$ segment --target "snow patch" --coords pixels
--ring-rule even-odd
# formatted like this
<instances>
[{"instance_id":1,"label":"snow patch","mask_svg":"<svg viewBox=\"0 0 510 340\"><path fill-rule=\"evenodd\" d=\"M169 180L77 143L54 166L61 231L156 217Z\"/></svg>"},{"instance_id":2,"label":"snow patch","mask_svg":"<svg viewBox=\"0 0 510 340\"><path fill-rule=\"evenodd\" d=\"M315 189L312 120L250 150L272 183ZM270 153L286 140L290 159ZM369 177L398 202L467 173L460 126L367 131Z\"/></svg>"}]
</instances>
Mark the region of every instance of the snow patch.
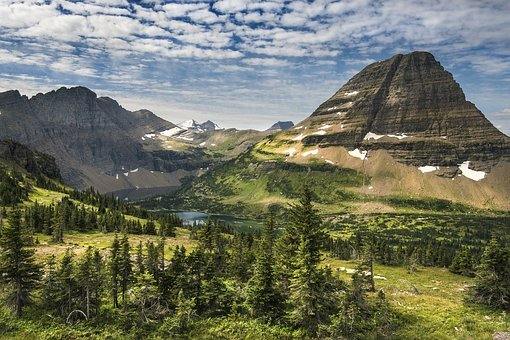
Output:
<instances>
[{"instance_id":1,"label":"snow patch","mask_svg":"<svg viewBox=\"0 0 510 340\"><path fill-rule=\"evenodd\" d=\"M373 139L377 140L381 138L386 136L392 138L396 138L400 140L405 138L410 137L404 133L394 134L380 135L375 133L369 132L365 135L364 140L368 140Z\"/></svg>"},{"instance_id":2,"label":"snow patch","mask_svg":"<svg viewBox=\"0 0 510 340\"><path fill-rule=\"evenodd\" d=\"M198 123L192 119L191 120L187 120L178 124L178 126L184 129L187 129L195 127L199 124Z\"/></svg>"},{"instance_id":3,"label":"snow patch","mask_svg":"<svg viewBox=\"0 0 510 340\"><path fill-rule=\"evenodd\" d=\"M373 186L369 186L368 189L371 190L373 189Z\"/></svg>"},{"instance_id":4,"label":"snow patch","mask_svg":"<svg viewBox=\"0 0 510 340\"><path fill-rule=\"evenodd\" d=\"M161 132L159 133L162 135L168 137L170 137L179 133L185 130L179 127L175 127Z\"/></svg>"},{"instance_id":5,"label":"snow patch","mask_svg":"<svg viewBox=\"0 0 510 340\"><path fill-rule=\"evenodd\" d=\"M115 178L116 178L117 181L119 178L119 174L117 173Z\"/></svg>"},{"instance_id":6,"label":"snow patch","mask_svg":"<svg viewBox=\"0 0 510 340\"><path fill-rule=\"evenodd\" d=\"M290 156L291 157L295 155L297 150L294 148L290 148L285 151L286 155Z\"/></svg>"},{"instance_id":7,"label":"snow patch","mask_svg":"<svg viewBox=\"0 0 510 340\"><path fill-rule=\"evenodd\" d=\"M307 136L303 134L299 134L299 135L291 139L294 141L301 141L302 139L306 137Z\"/></svg>"},{"instance_id":8,"label":"snow patch","mask_svg":"<svg viewBox=\"0 0 510 340\"><path fill-rule=\"evenodd\" d=\"M325 159L325 162L333 165L336 164L334 162L328 159Z\"/></svg>"},{"instance_id":9,"label":"snow patch","mask_svg":"<svg viewBox=\"0 0 510 340\"><path fill-rule=\"evenodd\" d=\"M439 168L438 166L434 166L426 165L427 166L422 166L417 168L423 173L427 173L432 172L438 170L439 170Z\"/></svg>"},{"instance_id":10,"label":"snow patch","mask_svg":"<svg viewBox=\"0 0 510 340\"><path fill-rule=\"evenodd\" d=\"M365 135L364 140L368 140L373 139L377 140L383 137L384 137L384 135L380 135L370 132L369 132Z\"/></svg>"},{"instance_id":11,"label":"snow patch","mask_svg":"<svg viewBox=\"0 0 510 340\"><path fill-rule=\"evenodd\" d=\"M357 149L351 150L353 151L348 151L348 154L352 156L353 157L358 158L362 160L366 159L367 151L356 148Z\"/></svg>"},{"instance_id":12,"label":"snow patch","mask_svg":"<svg viewBox=\"0 0 510 340\"><path fill-rule=\"evenodd\" d=\"M203 142L199 144L200 147L204 147L206 144L206 142Z\"/></svg>"},{"instance_id":13,"label":"snow patch","mask_svg":"<svg viewBox=\"0 0 510 340\"><path fill-rule=\"evenodd\" d=\"M318 154L319 151L318 148L316 149L310 150L302 153L302 156L305 157L309 156L310 155L314 155Z\"/></svg>"},{"instance_id":14,"label":"snow patch","mask_svg":"<svg viewBox=\"0 0 510 340\"><path fill-rule=\"evenodd\" d=\"M345 92L345 96L349 97L357 95L359 92L360 91L351 91L346 93Z\"/></svg>"},{"instance_id":15,"label":"snow patch","mask_svg":"<svg viewBox=\"0 0 510 340\"><path fill-rule=\"evenodd\" d=\"M212 143L211 146L213 146L213 147L217 145L214 143Z\"/></svg>"},{"instance_id":16,"label":"snow patch","mask_svg":"<svg viewBox=\"0 0 510 340\"><path fill-rule=\"evenodd\" d=\"M154 138L156 135L155 133L147 133L149 134L145 134L144 137L150 139Z\"/></svg>"},{"instance_id":17,"label":"snow patch","mask_svg":"<svg viewBox=\"0 0 510 340\"><path fill-rule=\"evenodd\" d=\"M320 128L319 126L319 130L322 130L329 129L333 126L328 124L323 124Z\"/></svg>"},{"instance_id":18,"label":"snow patch","mask_svg":"<svg viewBox=\"0 0 510 340\"><path fill-rule=\"evenodd\" d=\"M345 111L342 111L335 113L340 116L344 115L347 113Z\"/></svg>"},{"instance_id":19,"label":"snow patch","mask_svg":"<svg viewBox=\"0 0 510 340\"><path fill-rule=\"evenodd\" d=\"M320 131L313 132L312 135L325 135L327 132L323 130L318 130Z\"/></svg>"},{"instance_id":20,"label":"snow patch","mask_svg":"<svg viewBox=\"0 0 510 340\"><path fill-rule=\"evenodd\" d=\"M128 177L129 176L129 172L125 172L124 174L123 172L124 176Z\"/></svg>"},{"instance_id":21,"label":"snow patch","mask_svg":"<svg viewBox=\"0 0 510 340\"><path fill-rule=\"evenodd\" d=\"M479 181L485 178L486 174L486 173L482 171L478 171L470 169L469 168L470 161L466 161L461 164L459 164L459 169L465 177L466 177L475 181Z\"/></svg>"},{"instance_id":22,"label":"snow patch","mask_svg":"<svg viewBox=\"0 0 510 340\"><path fill-rule=\"evenodd\" d=\"M137 168L133 170L130 170L130 172L134 173L139 171L139 168Z\"/></svg>"},{"instance_id":23,"label":"snow patch","mask_svg":"<svg viewBox=\"0 0 510 340\"><path fill-rule=\"evenodd\" d=\"M338 106L332 106L334 107L327 108L326 111L331 111L335 110L339 108Z\"/></svg>"},{"instance_id":24,"label":"snow patch","mask_svg":"<svg viewBox=\"0 0 510 340\"><path fill-rule=\"evenodd\" d=\"M304 128L303 127L303 126L297 126L292 129L297 130Z\"/></svg>"}]
</instances>

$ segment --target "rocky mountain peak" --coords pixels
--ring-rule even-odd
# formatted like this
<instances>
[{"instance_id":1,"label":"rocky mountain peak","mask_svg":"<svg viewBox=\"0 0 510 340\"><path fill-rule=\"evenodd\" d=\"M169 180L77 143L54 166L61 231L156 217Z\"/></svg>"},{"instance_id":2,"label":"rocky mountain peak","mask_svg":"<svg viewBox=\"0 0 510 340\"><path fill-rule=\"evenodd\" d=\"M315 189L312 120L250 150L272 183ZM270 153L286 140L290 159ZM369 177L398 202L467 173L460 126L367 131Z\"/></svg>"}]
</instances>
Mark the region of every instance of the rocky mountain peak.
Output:
<instances>
[{"instance_id":1,"label":"rocky mountain peak","mask_svg":"<svg viewBox=\"0 0 510 340\"><path fill-rule=\"evenodd\" d=\"M311 145L340 145L350 148L385 149L402 162L420 165L455 165L467 160L493 163L503 157L507 157L510 150L509 138L494 127L476 107L473 103L466 101L465 96L460 86L453 77L434 57L431 53L419 51L406 54L398 54L388 59L368 65L364 69L354 76L330 98L318 107L304 123L313 125L322 124L332 125L328 132L304 137L303 143Z\"/></svg>"},{"instance_id":2,"label":"rocky mountain peak","mask_svg":"<svg viewBox=\"0 0 510 340\"><path fill-rule=\"evenodd\" d=\"M291 121L279 121L275 123L266 131L284 131L289 129L293 127L294 125L295 124Z\"/></svg>"}]
</instances>

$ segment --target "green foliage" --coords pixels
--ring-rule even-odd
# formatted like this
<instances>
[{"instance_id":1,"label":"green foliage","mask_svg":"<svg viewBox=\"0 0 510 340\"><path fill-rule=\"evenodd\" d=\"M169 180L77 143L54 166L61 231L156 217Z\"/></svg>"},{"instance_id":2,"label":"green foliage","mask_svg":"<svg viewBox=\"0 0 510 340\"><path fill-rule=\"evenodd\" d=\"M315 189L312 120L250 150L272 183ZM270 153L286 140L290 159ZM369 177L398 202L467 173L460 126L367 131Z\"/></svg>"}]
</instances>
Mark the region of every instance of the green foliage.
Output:
<instances>
[{"instance_id":1,"label":"green foliage","mask_svg":"<svg viewBox=\"0 0 510 340\"><path fill-rule=\"evenodd\" d=\"M21 215L18 210L14 210L9 217L7 225L3 226L0 239L0 282L6 285L8 291L7 300L8 304L12 305L17 316L21 316L24 307L30 303L32 294L39 282L41 277L41 272L40 267L35 261L34 254L34 250L27 248L27 238L24 234L25 229L22 224Z\"/></svg>"},{"instance_id":2,"label":"green foliage","mask_svg":"<svg viewBox=\"0 0 510 340\"><path fill-rule=\"evenodd\" d=\"M320 324L328 323L329 317L335 309L336 302L334 294L327 289L331 286L326 284L325 272L318 267L321 260L321 247L324 236L322 221L312 203L312 193L306 186L299 204L292 206L291 211L291 222L299 236L299 244L296 256L297 267L291 280L291 293L290 297L292 306L290 317L294 323L305 330L310 336L316 336Z\"/></svg>"},{"instance_id":3,"label":"green foliage","mask_svg":"<svg viewBox=\"0 0 510 340\"><path fill-rule=\"evenodd\" d=\"M471 293L473 301L495 308L500 308L510 310L510 247L501 240L497 238L492 238L485 250L476 273L476 284Z\"/></svg>"},{"instance_id":4,"label":"green foliage","mask_svg":"<svg viewBox=\"0 0 510 340\"><path fill-rule=\"evenodd\" d=\"M254 273L247 286L246 298L246 302L253 316L271 321L279 320L282 316L284 311L284 298L282 294L276 286L276 279L274 271L274 253L273 248L275 240L275 228L273 220L271 218L263 229L257 254Z\"/></svg>"},{"instance_id":5,"label":"green foliage","mask_svg":"<svg viewBox=\"0 0 510 340\"><path fill-rule=\"evenodd\" d=\"M24 181L22 175L14 171L8 172L4 169L0 167L0 206L5 206L18 204L27 199L29 191L26 184L21 185Z\"/></svg>"}]
</instances>

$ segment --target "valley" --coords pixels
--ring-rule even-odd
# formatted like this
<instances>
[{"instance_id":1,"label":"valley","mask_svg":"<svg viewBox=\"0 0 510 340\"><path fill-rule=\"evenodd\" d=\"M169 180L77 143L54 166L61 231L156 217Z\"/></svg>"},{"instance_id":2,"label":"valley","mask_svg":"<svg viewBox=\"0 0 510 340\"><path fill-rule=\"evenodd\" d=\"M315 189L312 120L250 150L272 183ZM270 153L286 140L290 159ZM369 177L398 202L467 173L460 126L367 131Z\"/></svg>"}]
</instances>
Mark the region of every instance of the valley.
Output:
<instances>
[{"instance_id":1,"label":"valley","mask_svg":"<svg viewBox=\"0 0 510 340\"><path fill-rule=\"evenodd\" d=\"M147 110L129 111L109 97L101 97L86 87L65 87L29 98L16 91L0 92L0 266L1 272L0 339L43 338L165 338L288 339L317 338L488 339L510 330L510 179L510 138L493 126L466 96L451 74L428 51L397 55L366 66L301 122L279 121L264 131L220 127L210 119L202 123L190 119L176 125Z\"/></svg>"}]
</instances>

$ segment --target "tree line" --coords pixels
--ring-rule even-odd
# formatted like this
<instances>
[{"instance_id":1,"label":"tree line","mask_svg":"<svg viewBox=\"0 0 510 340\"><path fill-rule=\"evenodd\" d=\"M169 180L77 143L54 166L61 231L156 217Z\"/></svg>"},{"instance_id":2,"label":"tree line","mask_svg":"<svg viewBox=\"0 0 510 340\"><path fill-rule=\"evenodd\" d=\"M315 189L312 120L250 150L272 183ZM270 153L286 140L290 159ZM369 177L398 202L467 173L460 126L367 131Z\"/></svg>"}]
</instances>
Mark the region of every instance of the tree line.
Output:
<instances>
[{"instance_id":1,"label":"tree line","mask_svg":"<svg viewBox=\"0 0 510 340\"><path fill-rule=\"evenodd\" d=\"M359 264L350 282L343 281L328 267L322 264L327 238L323 222L313 204L311 191L305 189L299 202L289 208L288 220L283 221L283 230L278 232L274 221L270 218L259 235L225 234L221 225L209 222L196 232L197 245L191 252L180 246L170 250L165 246L165 236L161 236L157 242L130 244L127 233L117 234L109 248L102 251L89 247L81 257L68 250L60 260L51 256L44 266L36 262L21 212L14 210L9 216L9 222L2 227L0 238L0 277L8 292L6 300L20 317L27 306L51 315L63 322L94 322L120 324L124 329L142 332L158 331L160 335L179 336L187 334L200 319L237 315L244 315L269 324L283 325L300 332L303 336L341 338L391 336L399 324L399 316L387 301L383 291L378 291L374 280L373 265L377 258L377 243L367 237L358 250ZM510 309L510 250L503 240L494 237L484 250L476 270L476 283L470 293L470 300L496 308Z\"/></svg>"},{"instance_id":2,"label":"tree line","mask_svg":"<svg viewBox=\"0 0 510 340\"><path fill-rule=\"evenodd\" d=\"M0 265L3 281L16 299L8 300L18 316L22 316L25 308L33 301L31 307L48 313L65 322L121 322L126 329L157 329L162 335L175 336L187 334L197 319L235 315L244 315L271 324L278 324L293 328L305 336L333 336L389 335L394 330L396 315L381 290L375 296L370 256L362 261L350 284L343 281L328 268L321 265L325 234L322 221L313 205L311 192L306 189L299 203L290 208L290 218L283 232L277 234L274 221L267 222L260 235L226 234L222 232L222 227L214 223L206 223L197 233L197 247L189 252L182 246L177 246L169 255L164 235L158 241L132 246L126 233L116 235L110 247L103 251L89 247L81 257L68 250L59 261L52 255L43 267L35 261L34 250L28 248L20 213L15 211L9 216L9 223L2 228Z\"/></svg>"}]
</instances>

